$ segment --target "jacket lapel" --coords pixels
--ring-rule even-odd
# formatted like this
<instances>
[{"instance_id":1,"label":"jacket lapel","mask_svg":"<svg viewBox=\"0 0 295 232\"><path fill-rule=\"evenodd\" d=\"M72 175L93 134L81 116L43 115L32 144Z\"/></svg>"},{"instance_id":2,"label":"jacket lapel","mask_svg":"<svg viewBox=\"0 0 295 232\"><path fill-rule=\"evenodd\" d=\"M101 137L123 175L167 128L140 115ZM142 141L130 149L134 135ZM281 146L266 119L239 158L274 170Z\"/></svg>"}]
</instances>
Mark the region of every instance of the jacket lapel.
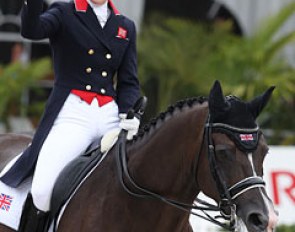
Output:
<instances>
[{"instance_id":1,"label":"jacket lapel","mask_svg":"<svg viewBox=\"0 0 295 232\"><path fill-rule=\"evenodd\" d=\"M107 41L104 30L102 28L98 20L91 7L88 7L86 12L76 11L75 12L75 13L79 18L82 22L89 30L104 46L110 50L110 47ZM112 14L109 20L111 20L111 19L113 15Z\"/></svg>"},{"instance_id":2,"label":"jacket lapel","mask_svg":"<svg viewBox=\"0 0 295 232\"><path fill-rule=\"evenodd\" d=\"M114 37L118 34L117 33L120 23L120 19L119 21L120 16L115 14L113 10L111 10L111 14L103 30L104 32L104 34L107 39L107 41L112 41L113 37Z\"/></svg>"}]
</instances>

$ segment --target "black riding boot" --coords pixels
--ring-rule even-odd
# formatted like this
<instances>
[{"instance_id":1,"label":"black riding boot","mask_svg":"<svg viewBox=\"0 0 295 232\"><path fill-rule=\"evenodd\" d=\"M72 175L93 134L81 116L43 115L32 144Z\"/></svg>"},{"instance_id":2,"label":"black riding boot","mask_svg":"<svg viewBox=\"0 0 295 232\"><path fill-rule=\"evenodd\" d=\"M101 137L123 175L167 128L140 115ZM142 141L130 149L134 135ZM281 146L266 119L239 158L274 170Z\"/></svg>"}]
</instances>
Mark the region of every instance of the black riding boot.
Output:
<instances>
[{"instance_id":1,"label":"black riding boot","mask_svg":"<svg viewBox=\"0 0 295 232\"><path fill-rule=\"evenodd\" d=\"M19 227L18 232L42 232L45 230L48 225L49 212L44 212L36 208L34 204L33 203L32 195L29 193L26 200L24 205L23 208L21 219Z\"/></svg>"}]
</instances>

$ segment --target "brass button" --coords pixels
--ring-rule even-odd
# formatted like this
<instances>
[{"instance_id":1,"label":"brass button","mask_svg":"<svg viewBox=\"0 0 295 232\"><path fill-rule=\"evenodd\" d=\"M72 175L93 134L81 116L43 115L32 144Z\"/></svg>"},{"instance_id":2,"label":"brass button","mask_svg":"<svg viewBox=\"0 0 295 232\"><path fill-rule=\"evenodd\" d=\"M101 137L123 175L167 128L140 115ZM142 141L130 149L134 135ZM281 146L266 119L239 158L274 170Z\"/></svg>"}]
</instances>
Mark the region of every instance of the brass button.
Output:
<instances>
[{"instance_id":1,"label":"brass button","mask_svg":"<svg viewBox=\"0 0 295 232\"><path fill-rule=\"evenodd\" d=\"M86 85L86 90L89 90L87 91L91 90L92 86L91 88L91 85Z\"/></svg>"},{"instance_id":2,"label":"brass button","mask_svg":"<svg viewBox=\"0 0 295 232\"><path fill-rule=\"evenodd\" d=\"M109 53L107 54L106 54L105 58L106 56L106 59L110 60L112 57L113 56Z\"/></svg>"},{"instance_id":3,"label":"brass button","mask_svg":"<svg viewBox=\"0 0 295 232\"><path fill-rule=\"evenodd\" d=\"M89 73L93 72L92 71L92 68L88 67L87 69L86 67L86 72Z\"/></svg>"},{"instance_id":4,"label":"brass button","mask_svg":"<svg viewBox=\"0 0 295 232\"><path fill-rule=\"evenodd\" d=\"M102 88L101 91L100 89L101 94L105 94L106 92L106 90Z\"/></svg>"},{"instance_id":5,"label":"brass button","mask_svg":"<svg viewBox=\"0 0 295 232\"><path fill-rule=\"evenodd\" d=\"M102 75L103 77L107 77L108 75L109 74L105 71L102 71Z\"/></svg>"},{"instance_id":6,"label":"brass button","mask_svg":"<svg viewBox=\"0 0 295 232\"><path fill-rule=\"evenodd\" d=\"M89 55L93 55L94 54L94 50L93 49L89 49L88 52Z\"/></svg>"}]
</instances>

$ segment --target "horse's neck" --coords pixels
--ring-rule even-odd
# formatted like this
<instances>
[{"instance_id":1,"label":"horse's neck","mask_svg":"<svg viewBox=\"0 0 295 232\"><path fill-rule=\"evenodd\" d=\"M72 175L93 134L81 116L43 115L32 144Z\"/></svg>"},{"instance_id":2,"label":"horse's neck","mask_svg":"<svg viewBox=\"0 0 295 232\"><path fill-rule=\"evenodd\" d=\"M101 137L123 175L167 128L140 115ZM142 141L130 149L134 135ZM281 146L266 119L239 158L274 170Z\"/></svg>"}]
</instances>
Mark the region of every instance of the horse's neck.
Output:
<instances>
[{"instance_id":1,"label":"horse's neck","mask_svg":"<svg viewBox=\"0 0 295 232\"><path fill-rule=\"evenodd\" d=\"M206 103L183 109L179 112L175 112L165 120L160 127L156 126L152 132L147 136L145 136L131 148L130 152L129 167L132 174L138 183L147 188L158 192L164 195L179 196L180 193L191 197L192 188L197 193L194 183L194 163L200 150L203 138L204 124L206 123L208 108Z\"/></svg>"}]
</instances>

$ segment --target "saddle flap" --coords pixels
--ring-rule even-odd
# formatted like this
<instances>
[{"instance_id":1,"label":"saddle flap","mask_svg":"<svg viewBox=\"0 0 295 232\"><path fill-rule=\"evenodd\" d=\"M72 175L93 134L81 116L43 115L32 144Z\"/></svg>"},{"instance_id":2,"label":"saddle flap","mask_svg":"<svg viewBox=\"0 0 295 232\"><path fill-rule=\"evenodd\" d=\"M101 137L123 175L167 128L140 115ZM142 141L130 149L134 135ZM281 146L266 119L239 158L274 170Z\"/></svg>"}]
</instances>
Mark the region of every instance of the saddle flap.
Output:
<instances>
[{"instance_id":1,"label":"saddle flap","mask_svg":"<svg viewBox=\"0 0 295 232\"><path fill-rule=\"evenodd\" d=\"M86 177L89 172L98 164L101 159L103 154L100 151L99 147L95 149L90 153L89 151L84 155L80 156L68 164L61 173L58 178L55 184L52 195L51 204L50 209L51 207L51 218L55 219L62 207L67 201L80 184Z\"/></svg>"}]
</instances>

